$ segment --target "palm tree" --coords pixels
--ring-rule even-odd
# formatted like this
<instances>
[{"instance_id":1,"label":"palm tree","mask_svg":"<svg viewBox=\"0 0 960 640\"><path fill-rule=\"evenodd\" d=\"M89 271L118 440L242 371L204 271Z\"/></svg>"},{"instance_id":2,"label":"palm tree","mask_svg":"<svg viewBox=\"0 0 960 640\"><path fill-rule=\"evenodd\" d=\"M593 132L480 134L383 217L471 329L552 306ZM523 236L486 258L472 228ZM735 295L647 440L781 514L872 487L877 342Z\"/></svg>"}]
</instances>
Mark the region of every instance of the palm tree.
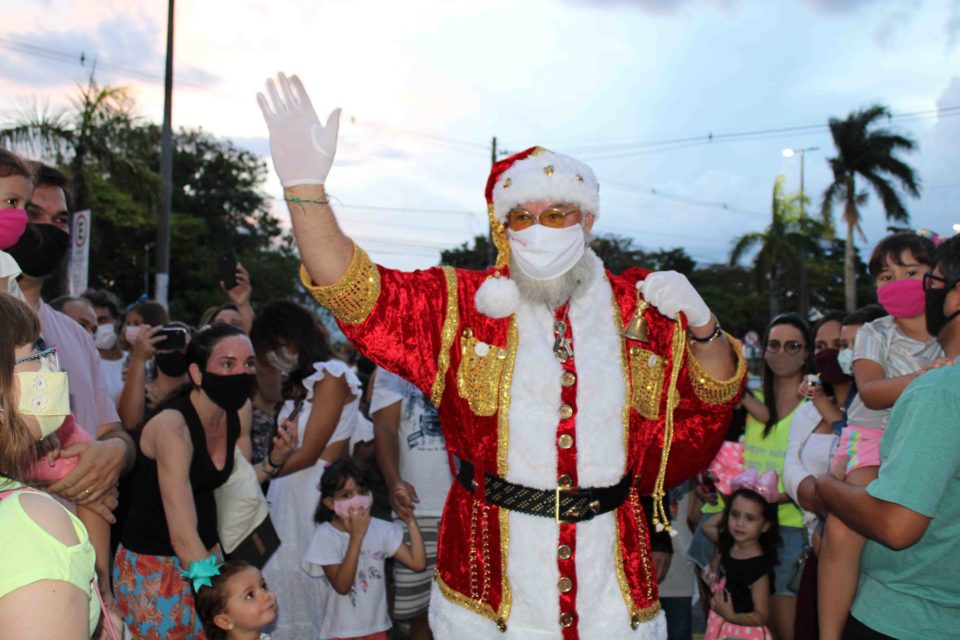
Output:
<instances>
[{"instance_id":1,"label":"palm tree","mask_svg":"<svg viewBox=\"0 0 960 640\"><path fill-rule=\"evenodd\" d=\"M133 103L124 87L99 86L92 71L86 86L80 86L79 96L71 100L72 108L50 112L47 108L37 108L20 114L18 119L0 129L0 144L24 150L28 155L52 160L55 164L68 167L74 195L73 208L79 210L86 208L89 198L85 170L93 164L99 173L116 179L125 178L146 201L151 200L157 180L154 171L144 163L138 154L130 153L131 139L139 120L133 113Z\"/></svg>"},{"instance_id":2,"label":"palm tree","mask_svg":"<svg viewBox=\"0 0 960 640\"><path fill-rule=\"evenodd\" d=\"M816 240L823 232L823 226L802 214L801 196L786 197L783 192L784 176L778 176L773 187L771 209L771 224L763 232L749 232L736 239L728 261L733 267L749 252L759 247L753 261L753 272L757 291L767 291L771 318L780 312L780 297L789 279L802 273L807 258L818 254L819 246Z\"/></svg>"},{"instance_id":3,"label":"palm tree","mask_svg":"<svg viewBox=\"0 0 960 640\"><path fill-rule=\"evenodd\" d=\"M879 119L892 115L885 106L877 104L849 114L845 120L830 118L829 126L838 156L827 159L835 178L823 193L822 214L825 220L830 220L834 203L843 204L843 219L847 226L844 265L845 304L848 312L854 311L857 305L854 263L854 230L865 239L860 223L860 207L868 201L869 191L858 191L856 179L859 174L881 199L887 221L909 222L909 215L891 181L895 179L903 190L915 197L919 197L919 185L913 169L894 155L899 151L912 151L917 145L912 139L877 125Z\"/></svg>"}]
</instances>

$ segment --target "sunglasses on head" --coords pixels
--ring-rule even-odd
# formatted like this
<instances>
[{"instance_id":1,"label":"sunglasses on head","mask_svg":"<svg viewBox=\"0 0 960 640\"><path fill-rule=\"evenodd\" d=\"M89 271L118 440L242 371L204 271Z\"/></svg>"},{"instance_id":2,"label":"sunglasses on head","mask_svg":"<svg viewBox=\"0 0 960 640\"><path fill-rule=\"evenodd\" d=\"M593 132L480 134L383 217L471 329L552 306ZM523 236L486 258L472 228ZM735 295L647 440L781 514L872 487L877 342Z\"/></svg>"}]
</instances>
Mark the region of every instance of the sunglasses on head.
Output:
<instances>
[{"instance_id":1,"label":"sunglasses on head","mask_svg":"<svg viewBox=\"0 0 960 640\"><path fill-rule=\"evenodd\" d=\"M782 348L785 353L792 355L801 351L804 346L802 342L795 340L789 340L783 343L779 340L773 339L768 341L766 348L767 351L773 353L779 352Z\"/></svg>"}]
</instances>

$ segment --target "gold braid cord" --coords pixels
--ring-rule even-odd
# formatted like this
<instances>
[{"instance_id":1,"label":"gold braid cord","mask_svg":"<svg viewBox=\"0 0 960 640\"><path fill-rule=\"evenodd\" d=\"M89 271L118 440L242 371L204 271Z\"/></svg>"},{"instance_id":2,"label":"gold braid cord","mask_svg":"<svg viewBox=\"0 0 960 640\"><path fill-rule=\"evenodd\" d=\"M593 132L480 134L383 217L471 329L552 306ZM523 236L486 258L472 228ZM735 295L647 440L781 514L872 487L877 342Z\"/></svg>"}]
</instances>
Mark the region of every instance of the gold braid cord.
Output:
<instances>
[{"instance_id":1,"label":"gold braid cord","mask_svg":"<svg viewBox=\"0 0 960 640\"><path fill-rule=\"evenodd\" d=\"M683 327L681 318L678 314L675 324L672 343L672 354L671 370L666 409L663 446L660 464L653 493L654 507L653 521L657 531L672 530L669 517L664 508L663 499L666 494L664 486L667 466L674 433L674 413L679 400L677 389L680 372L686 347L686 333Z\"/></svg>"},{"instance_id":2,"label":"gold braid cord","mask_svg":"<svg viewBox=\"0 0 960 640\"><path fill-rule=\"evenodd\" d=\"M337 282L327 286L316 286L302 264L300 270L300 281L318 303L330 310L337 319L348 324L358 324L366 319L375 305L380 294L380 273L364 250L354 243L354 253L346 273Z\"/></svg>"},{"instance_id":3,"label":"gold braid cord","mask_svg":"<svg viewBox=\"0 0 960 640\"><path fill-rule=\"evenodd\" d=\"M739 342L724 332L726 338L733 348L737 361L736 371L732 377L727 380L718 380L710 375L704 368L692 351L688 350L689 373L694 390L698 398L707 404L725 404L733 401L740 389L741 384L747 368L742 346Z\"/></svg>"}]
</instances>

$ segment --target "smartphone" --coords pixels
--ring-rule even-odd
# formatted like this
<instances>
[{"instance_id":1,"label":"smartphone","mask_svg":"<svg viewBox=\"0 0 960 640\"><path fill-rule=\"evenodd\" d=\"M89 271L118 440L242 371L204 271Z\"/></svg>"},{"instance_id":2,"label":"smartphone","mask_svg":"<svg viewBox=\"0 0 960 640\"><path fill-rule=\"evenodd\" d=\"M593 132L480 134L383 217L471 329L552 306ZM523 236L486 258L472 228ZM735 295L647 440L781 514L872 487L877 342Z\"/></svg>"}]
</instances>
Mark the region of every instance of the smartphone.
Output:
<instances>
[{"instance_id":1,"label":"smartphone","mask_svg":"<svg viewBox=\"0 0 960 640\"><path fill-rule=\"evenodd\" d=\"M304 400L298 400L295 404L290 414L283 421L289 421L296 424L299 416L304 406L305 402Z\"/></svg>"},{"instance_id":2,"label":"smartphone","mask_svg":"<svg viewBox=\"0 0 960 640\"><path fill-rule=\"evenodd\" d=\"M220 255L218 259L218 268L219 280L222 282L225 289L229 290L237 286L236 274L237 262L236 255L232 252L227 252Z\"/></svg>"},{"instance_id":3,"label":"smartphone","mask_svg":"<svg viewBox=\"0 0 960 640\"><path fill-rule=\"evenodd\" d=\"M174 325L166 325L155 334L164 338L155 344L155 348L159 350L183 350L186 346L187 329Z\"/></svg>"}]
</instances>

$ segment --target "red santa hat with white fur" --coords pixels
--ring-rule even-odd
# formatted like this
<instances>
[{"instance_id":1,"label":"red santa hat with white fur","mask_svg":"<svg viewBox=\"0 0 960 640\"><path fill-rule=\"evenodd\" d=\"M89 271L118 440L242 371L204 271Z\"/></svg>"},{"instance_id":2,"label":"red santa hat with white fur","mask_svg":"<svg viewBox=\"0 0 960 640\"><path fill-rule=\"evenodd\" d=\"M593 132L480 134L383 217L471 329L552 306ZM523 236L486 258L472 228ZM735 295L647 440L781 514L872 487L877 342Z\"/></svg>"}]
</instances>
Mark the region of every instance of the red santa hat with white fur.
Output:
<instances>
[{"instance_id":1,"label":"red santa hat with white fur","mask_svg":"<svg viewBox=\"0 0 960 640\"><path fill-rule=\"evenodd\" d=\"M485 192L494 245L498 248L497 271L481 285L475 297L478 310L489 317L504 318L515 312L520 297L515 282L505 277L509 259L509 245L505 226L507 214L511 209L526 202L537 201L560 202L578 205L584 212L597 216L599 211L599 186L593 171L585 164L573 158L535 146L493 164Z\"/></svg>"},{"instance_id":2,"label":"red santa hat with white fur","mask_svg":"<svg viewBox=\"0 0 960 640\"><path fill-rule=\"evenodd\" d=\"M596 178L589 166L573 158L536 146L513 155L494 164L487 182L485 196L493 218L503 224L510 209L525 202L539 201L566 202L579 205L583 211L597 216L599 212L599 186Z\"/></svg>"}]
</instances>

